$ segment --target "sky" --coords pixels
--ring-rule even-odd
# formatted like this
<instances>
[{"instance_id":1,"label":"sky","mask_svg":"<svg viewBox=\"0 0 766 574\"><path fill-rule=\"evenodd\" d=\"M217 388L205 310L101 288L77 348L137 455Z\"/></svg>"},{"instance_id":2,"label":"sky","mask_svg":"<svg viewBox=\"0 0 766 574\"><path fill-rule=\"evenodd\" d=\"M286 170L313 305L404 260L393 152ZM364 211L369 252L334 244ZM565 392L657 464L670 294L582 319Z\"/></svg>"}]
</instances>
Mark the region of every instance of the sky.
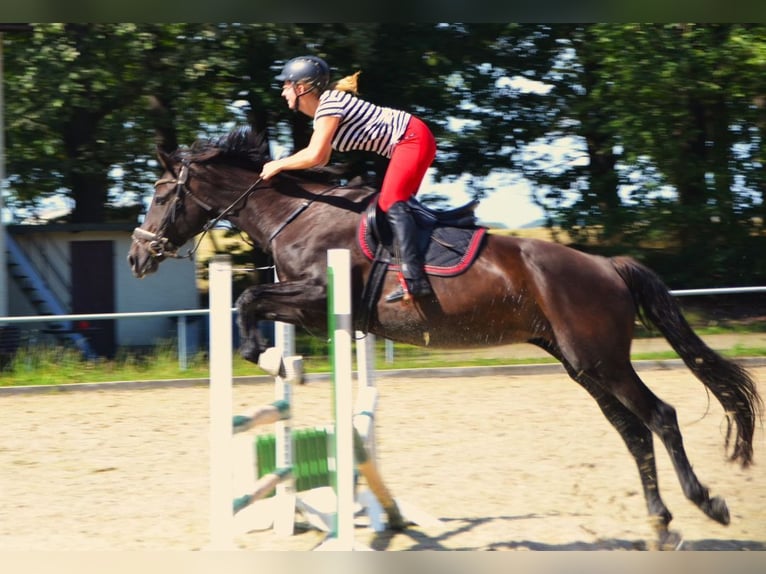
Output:
<instances>
[{"instance_id":1,"label":"sky","mask_svg":"<svg viewBox=\"0 0 766 574\"><path fill-rule=\"evenodd\" d=\"M493 183L491 176L488 180L496 187L482 199L476 210L476 214L481 224L500 227L504 226L510 229L518 229L543 218L543 210L534 203L531 196L532 190L526 181L504 182L499 178ZM460 207L471 200L471 196L466 190L466 185L464 181L435 183L428 173L419 191L419 195L424 195L428 193L437 193L447 196L451 207Z\"/></svg>"},{"instance_id":2,"label":"sky","mask_svg":"<svg viewBox=\"0 0 766 574\"><path fill-rule=\"evenodd\" d=\"M543 217L543 210L534 204L531 198L531 190L528 183L522 181L505 185L497 184L497 188L482 199L476 211L480 224L517 229L539 220ZM435 183L428 173L419 192L420 197L429 193L436 193L448 197L449 207L459 207L471 201L471 196L466 190L465 181ZM39 213L47 218L62 216L71 209L71 203L62 196L57 196L43 201L43 206ZM11 223L11 213L5 209L2 217L3 223Z\"/></svg>"},{"instance_id":3,"label":"sky","mask_svg":"<svg viewBox=\"0 0 766 574\"><path fill-rule=\"evenodd\" d=\"M476 211L480 223L495 226L504 226L511 229L517 229L543 218L543 211L531 200L531 189L526 181L507 183L508 178L489 178L489 182L497 188L482 199ZM449 207L458 207L468 203L471 199L465 180L435 183L429 172L421 187L419 194L437 193L448 197ZM71 203L62 196L56 196L43 202L44 206L40 211L44 217L55 217L63 215L71 209ZM10 213L5 209L2 218L4 223L10 223Z\"/></svg>"}]
</instances>

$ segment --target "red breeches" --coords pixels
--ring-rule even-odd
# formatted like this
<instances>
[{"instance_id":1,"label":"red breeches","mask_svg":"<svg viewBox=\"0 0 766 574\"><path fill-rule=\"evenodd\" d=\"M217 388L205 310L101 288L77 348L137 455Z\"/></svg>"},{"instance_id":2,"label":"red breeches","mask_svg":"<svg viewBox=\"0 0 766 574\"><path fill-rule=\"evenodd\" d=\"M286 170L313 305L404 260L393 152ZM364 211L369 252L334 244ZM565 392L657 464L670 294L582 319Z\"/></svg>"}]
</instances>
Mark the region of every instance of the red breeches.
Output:
<instances>
[{"instance_id":1,"label":"red breeches","mask_svg":"<svg viewBox=\"0 0 766 574\"><path fill-rule=\"evenodd\" d=\"M391 205L399 201L406 201L417 193L427 170L430 166L435 156L436 148L435 140L429 128L419 119L413 116L410 121L404 135L394 147L387 171L382 184L378 203L383 212L387 212Z\"/></svg>"}]
</instances>

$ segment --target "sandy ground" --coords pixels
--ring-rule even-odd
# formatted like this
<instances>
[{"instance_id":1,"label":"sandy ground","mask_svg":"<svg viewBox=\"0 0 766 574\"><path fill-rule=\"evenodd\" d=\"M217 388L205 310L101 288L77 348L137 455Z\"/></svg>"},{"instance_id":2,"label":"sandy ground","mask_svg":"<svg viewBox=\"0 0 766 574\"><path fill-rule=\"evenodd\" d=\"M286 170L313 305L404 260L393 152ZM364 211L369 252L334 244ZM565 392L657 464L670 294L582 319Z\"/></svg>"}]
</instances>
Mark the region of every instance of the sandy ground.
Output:
<instances>
[{"instance_id":1,"label":"sandy ground","mask_svg":"<svg viewBox=\"0 0 766 574\"><path fill-rule=\"evenodd\" d=\"M355 529L358 543L380 550L641 550L651 534L635 465L618 436L586 393L560 371L541 375L519 370L517 374L426 378L378 377L380 397L377 415L378 463L388 487L405 508L414 506L442 523L413 525L402 533L376 533L361 524ZM56 392L0 395L4 431L0 440L0 550L191 550L205 548L209 541L208 390L204 385L190 387ZM671 525L684 535L684 550L766 550L766 476L762 471L766 448L763 428L756 430L756 465L746 471L725 461L723 447L724 422L721 409L685 368L645 368L640 374L657 395L676 407L688 454L701 481L728 501L733 521L727 528L712 522L683 497L665 451L659 452L660 488L675 518ZM325 534L307 527L299 514L297 535L283 538L268 530L238 534L236 546L251 550L311 550L321 542ZM319 381L295 388L294 426L327 425L332 399L330 383ZM235 386L234 413L247 414L254 406L271 402L274 390L270 384L244 384ZM752 371L765 395L766 367L754 367Z\"/></svg>"}]
</instances>

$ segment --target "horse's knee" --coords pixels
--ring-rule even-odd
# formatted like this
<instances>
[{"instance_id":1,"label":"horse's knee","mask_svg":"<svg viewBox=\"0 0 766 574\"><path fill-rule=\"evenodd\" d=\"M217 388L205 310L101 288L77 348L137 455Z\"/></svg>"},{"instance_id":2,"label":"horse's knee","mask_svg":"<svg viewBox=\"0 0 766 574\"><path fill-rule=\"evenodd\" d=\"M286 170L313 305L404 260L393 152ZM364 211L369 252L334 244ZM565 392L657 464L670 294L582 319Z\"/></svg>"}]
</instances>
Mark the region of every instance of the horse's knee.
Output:
<instances>
[{"instance_id":1,"label":"horse's knee","mask_svg":"<svg viewBox=\"0 0 766 574\"><path fill-rule=\"evenodd\" d=\"M659 436L665 444L674 444L680 440L680 428L678 424L676 411L674 407L660 400L656 400L651 408L648 424L651 430Z\"/></svg>"},{"instance_id":2,"label":"horse's knee","mask_svg":"<svg viewBox=\"0 0 766 574\"><path fill-rule=\"evenodd\" d=\"M237 322L240 338L239 354L248 361L257 364L260 354L267 347L259 330L258 319L249 307L251 301L243 294L237 300Z\"/></svg>"},{"instance_id":3,"label":"horse's knee","mask_svg":"<svg viewBox=\"0 0 766 574\"><path fill-rule=\"evenodd\" d=\"M257 298L257 294L254 287L248 287L238 296L235 302L235 306L240 314L253 304Z\"/></svg>"}]
</instances>

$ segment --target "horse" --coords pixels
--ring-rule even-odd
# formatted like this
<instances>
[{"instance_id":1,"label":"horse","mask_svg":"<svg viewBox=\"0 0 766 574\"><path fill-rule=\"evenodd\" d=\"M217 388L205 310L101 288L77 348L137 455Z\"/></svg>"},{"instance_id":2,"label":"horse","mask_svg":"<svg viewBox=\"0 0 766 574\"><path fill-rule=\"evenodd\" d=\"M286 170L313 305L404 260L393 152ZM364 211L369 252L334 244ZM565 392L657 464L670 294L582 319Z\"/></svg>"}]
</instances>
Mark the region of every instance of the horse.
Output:
<instances>
[{"instance_id":1,"label":"horse","mask_svg":"<svg viewBox=\"0 0 766 574\"><path fill-rule=\"evenodd\" d=\"M629 256L602 257L549 241L487 233L482 236L472 264L453 276L431 275L432 297L391 303L377 297L369 307L366 331L397 342L445 348L466 348L524 342L538 346L560 361L569 376L589 393L621 437L636 463L657 547L664 548L680 544L680 534L668 528L673 517L660 495L653 440L655 434L668 452L685 496L713 521L726 525L731 521L727 503L700 482L685 451L675 409L655 395L640 378L631 363L630 350L637 319L657 328L692 372L722 405L728 425L723 447L730 461L747 468L753 461L753 435L764 406L748 370L710 349L691 328L674 298L657 274ZM236 299L242 356L255 363L266 345L256 328L259 320L279 321L302 326L313 332L327 332L326 251L337 247L351 250L352 313L363 313L363 295L371 283L375 267L360 245L360 223L376 200L375 188L352 181L323 181L314 170L284 172L264 182L259 176L262 164L270 158L266 136L249 128L238 128L219 138L202 139L171 153L157 152L164 173L155 184L154 196L141 225L135 229L127 260L136 278L155 272L164 258L185 256L180 247L224 219L246 234L260 249L272 255L279 281L250 286ZM383 289L393 289L399 278L390 265L380 275Z\"/></svg>"}]
</instances>

